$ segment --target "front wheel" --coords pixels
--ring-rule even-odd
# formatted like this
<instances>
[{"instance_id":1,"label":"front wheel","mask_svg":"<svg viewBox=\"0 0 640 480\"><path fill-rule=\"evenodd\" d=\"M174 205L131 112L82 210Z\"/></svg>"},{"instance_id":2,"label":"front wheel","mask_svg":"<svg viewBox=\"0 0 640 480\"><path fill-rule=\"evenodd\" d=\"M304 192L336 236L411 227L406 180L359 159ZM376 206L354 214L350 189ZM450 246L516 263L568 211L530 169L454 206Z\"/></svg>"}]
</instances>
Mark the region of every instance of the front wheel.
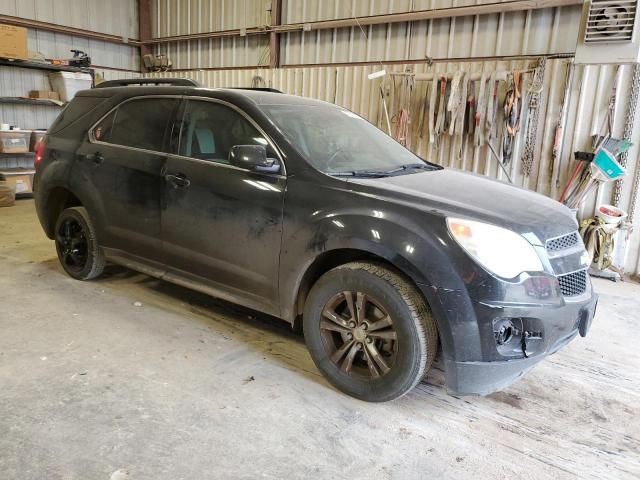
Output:
<instances>
[{"instance_id":1,"label":"front wheel","mask_svg":"<svg viewBox=\"0 0 640 480\"><path fill-rule=\"evenodd\" d=\"M71 277L81 280L89 280L97 277L102 274L105 264L105 259L101 248L98 243L93 225L85 207L71 207L62 211L57 220L55 228L55 241L58 258L63 268Z\"/></svg>"},{"instance_id":2,"label":"front wheel","mask_svg":"<svg viewBox=\"0 0 640 480\"><path fill-rule=\"evenodd\" d=\"M437 331L435 322L423 298L413 285L396 272L378 264L354 262L336 268L323 275L313 287L306 301L303 322L305 341L315 364L330 382L338 389L361 400L377 402L393 400L407 393L422 379L434 359L437 347Z\"/></svg>"}]
</instances>

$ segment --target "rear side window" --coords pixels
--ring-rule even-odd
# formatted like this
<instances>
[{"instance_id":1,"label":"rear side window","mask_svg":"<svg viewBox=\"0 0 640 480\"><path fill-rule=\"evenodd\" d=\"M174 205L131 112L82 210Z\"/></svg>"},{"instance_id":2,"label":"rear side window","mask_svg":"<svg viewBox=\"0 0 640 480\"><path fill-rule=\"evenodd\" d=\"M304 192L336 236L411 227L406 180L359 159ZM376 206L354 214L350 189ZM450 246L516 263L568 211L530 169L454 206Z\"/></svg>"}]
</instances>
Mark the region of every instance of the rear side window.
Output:
<instances>
[{"instance_id":1,"label":"rear side window","mask_svg":"<svg viewBox=\"0 0 640 480\"><path fill-rule=\"evenodd\" d=\"M175 112L181 100L172 98L146 98L129 101L120 105L106 117L94 128L93 133L94 138L99 141L124 146L156 151L164 151L166 133Z\"/></svg>"},{"instance_id":2,"label":"rear side window","mask_svg":"<svg viewBox=\"0 0 640 480\"><path fill-rule=\"evenodd\" d=\"M48 128L49 133L55 133L60 131L92 111L106 100L106 98L91 96L90 97L76 96L64 109L59 115L49 129Z\"/></svg>"}]
</instances>

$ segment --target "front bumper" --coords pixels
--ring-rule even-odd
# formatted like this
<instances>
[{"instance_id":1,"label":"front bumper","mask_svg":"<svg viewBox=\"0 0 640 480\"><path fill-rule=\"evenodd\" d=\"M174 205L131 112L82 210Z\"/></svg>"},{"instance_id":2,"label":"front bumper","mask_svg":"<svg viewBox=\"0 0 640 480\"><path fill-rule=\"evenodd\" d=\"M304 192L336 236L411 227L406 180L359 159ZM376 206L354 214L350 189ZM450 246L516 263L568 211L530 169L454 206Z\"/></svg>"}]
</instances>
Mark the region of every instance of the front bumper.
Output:
<instances>
[{"instance_id":1,"label":"front bumper","mask_svg":"<svg viewBox=\"0 0 640 480\"><path fill-rule=\"evenodd\" d=\"M585 337L593 320L597 303L597 296L589 285L587 291L578 297L566 298L553 289L546 289L541 299L540 289L532 289L530 277L516 283L498 282L490 288L474 289L462 291L438 290L436 305L433 309L441 331L442 355L446 373L446 384L448 392L455 395L479 394L484 395L503 389L521 377L537 363L566 345L579 334ZM496 322L512 318L520 331L521 336L515 336L505 345L497 345L495 331ZM549 282L555 281L553 277L548 277ZM535 283L540 286L540 276Z\"/></svg>"}]
</instances>

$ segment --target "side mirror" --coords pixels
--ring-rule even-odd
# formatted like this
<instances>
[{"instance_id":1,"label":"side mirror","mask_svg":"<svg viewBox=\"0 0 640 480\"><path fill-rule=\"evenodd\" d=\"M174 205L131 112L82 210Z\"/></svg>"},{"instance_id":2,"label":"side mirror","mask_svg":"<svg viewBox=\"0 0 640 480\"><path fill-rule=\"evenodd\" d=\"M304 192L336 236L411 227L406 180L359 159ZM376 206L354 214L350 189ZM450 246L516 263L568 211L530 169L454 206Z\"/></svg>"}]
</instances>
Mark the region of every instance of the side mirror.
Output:
<instances>
[{"instance_id":1,"label":"side mirror","mask_svg":"<svg viewBox=\"0 0 640 480\"><path fill-rule=\"evenodd\" d=\"M280 168L279 164L273 159L267 158L267 154L266 147L262 145L234 145L229 152L229 162L231 165L253 171L277 173Z\"/></svg>"}]
</instances>

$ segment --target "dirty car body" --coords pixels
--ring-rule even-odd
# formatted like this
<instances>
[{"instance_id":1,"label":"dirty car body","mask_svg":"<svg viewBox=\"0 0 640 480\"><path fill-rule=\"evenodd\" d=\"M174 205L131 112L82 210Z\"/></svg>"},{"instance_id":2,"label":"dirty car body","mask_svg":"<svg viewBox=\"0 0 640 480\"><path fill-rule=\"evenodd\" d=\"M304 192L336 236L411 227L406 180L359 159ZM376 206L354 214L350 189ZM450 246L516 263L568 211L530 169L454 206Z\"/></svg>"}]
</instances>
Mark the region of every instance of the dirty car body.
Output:
<instances>
[{"instance_id":1,"label":"dirty car body","mask_svg":"<svg viewBox=\"0 0 640 480\"><path fill-rule=\"evenodd\" d=\"M585 254L573 213L557 202L537 194L482 177L425 163L417 168L379 172L366 170L366 157L357 170L323 169L314 163L314 149L336 148L335 166L348 162L335 146L311 145L318 140L296 131L317 114L328 119L343 115L374 128L344 109L322 102L278 93L179 86L104 88L81 92L51 128L36 176L35 195L38 214L46 234L53 239L56 211L79 202L91 216L108 260L279 317L295 325L302 315L305 297L316 279L328 269L352 260L382 261L410 280L424 297L436 320L448 391L458 394L486 394L509 385L540 360L562 347L580 333L585 335L593 317L597 300L588 277ZM176 138L191 138L180 122L199 113L192 102L212 102L234 112L253 126L276 168L256 170L194 158ZM453 228L467 229L467 220L511 232L524 239L539 260L541 268L505 278L488 269L454 234ZM155 102L162 107L162 120L154 119L158 139L143 139L138 146L123 146L104 141L109 134L102 123L117 107L141 100ZM201 149L212 141L194 130L192 143ZM241 137L246 134L232 128L229 134Z\"/></svg>"}]
</instances>

